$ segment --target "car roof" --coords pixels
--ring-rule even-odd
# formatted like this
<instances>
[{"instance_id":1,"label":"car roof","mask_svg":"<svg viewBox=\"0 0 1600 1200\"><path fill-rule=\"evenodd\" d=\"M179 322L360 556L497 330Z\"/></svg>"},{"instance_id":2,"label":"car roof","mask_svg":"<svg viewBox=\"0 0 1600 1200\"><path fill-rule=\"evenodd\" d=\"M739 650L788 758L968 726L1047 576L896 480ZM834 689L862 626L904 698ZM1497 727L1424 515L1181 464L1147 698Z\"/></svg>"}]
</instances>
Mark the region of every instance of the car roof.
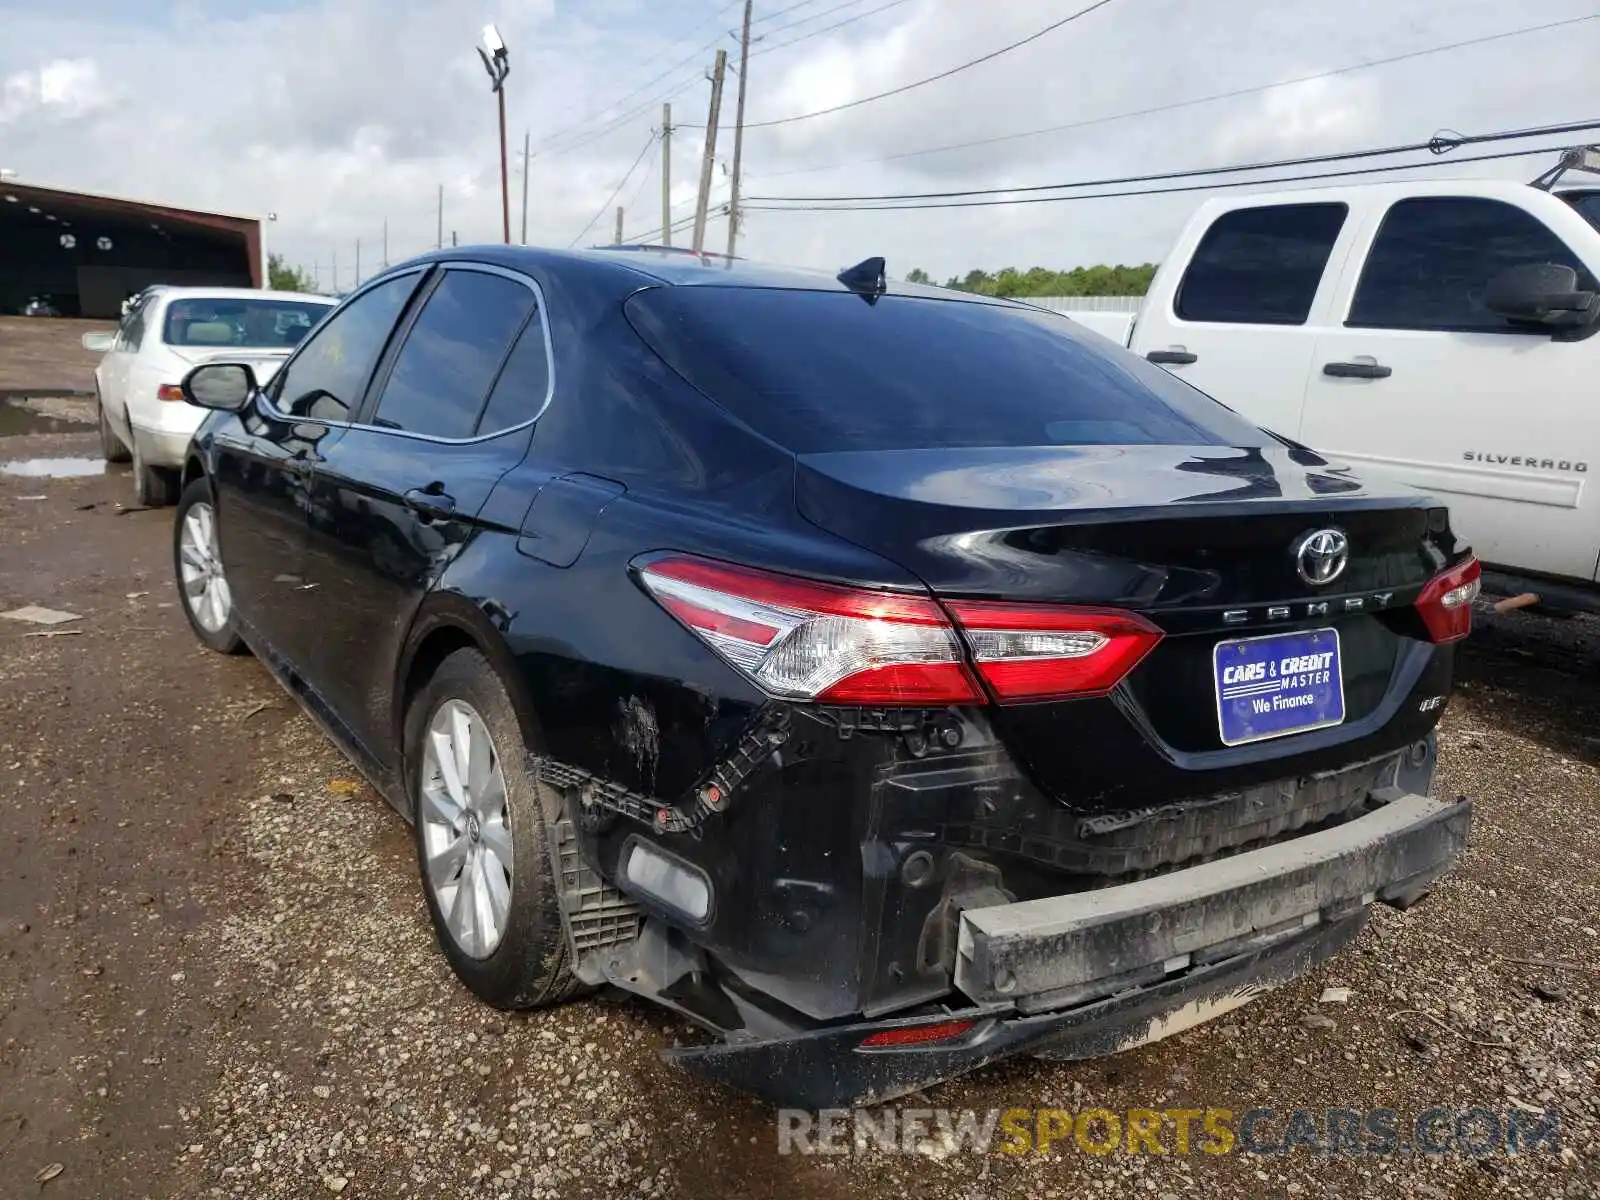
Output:
<instances>
[{"instance_id":1,"label":"car roof","mask_svg":"<svg viewBox=\"0 0 1600 1200\"><path fill-rule=\"evenodd\" d=\"M148 290L169 302L175 299L250 299L306 302L322 304L330 307L337 302L320 294L259 289L219 287L159 285Z\"/></svg>"},{"instance_id":2,"label":"car roof","mask_svg":"<svg viewBox=\"0 0 1600 1200\"><path fill-rule=\"evenodd\" d=\"M610 278L620 290L631 291L650 286L680 286L794 290L845 293L852 290L839 281L836 272L755 262L678 248L626 246L568 250L493 244L457 247L430 252L397 267L436 263L477 262L525 271L543 271L557 274L578 273ZM1012 305L1009 300L889 279L886 294L996 305ZM853 264L841 263L841 270Z\"/></svg>"}]
</instances>

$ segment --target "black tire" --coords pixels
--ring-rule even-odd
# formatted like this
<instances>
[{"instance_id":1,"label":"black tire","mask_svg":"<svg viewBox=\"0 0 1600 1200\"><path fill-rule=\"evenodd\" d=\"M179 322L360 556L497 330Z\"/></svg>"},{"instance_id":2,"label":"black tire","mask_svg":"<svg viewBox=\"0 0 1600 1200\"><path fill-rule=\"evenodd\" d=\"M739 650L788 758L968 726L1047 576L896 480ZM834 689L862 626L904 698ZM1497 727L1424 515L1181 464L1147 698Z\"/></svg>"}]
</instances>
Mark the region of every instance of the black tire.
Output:
<instances>
[{"instance_id":1,"label":"black tire","mask_svg":"<svg viewBox=\"0 0 1600 1200\"><path fill-rule=\"evenodd\" d=\"M128 448L121 440L110 426L106 416L104 402L96 392L96 410L103 458L108 463L126 463L130 461L131 454Z\"/></svg>"},{"instance_id":2,"label":"black tire","mask_svg":"<svg viewBox=\"0 0 1600 1200\"><path fill-rule=\"evenodd\" d=\"M413 809L413 828L420 882L439 946L460 981L481 1000L501 1010L524 1010L561 1004L590 990L572 972L557 883L553 875L547 834L557 814L543 808L542 789L529 772L527 748L521 724L504 685L485 657L475 649L462 649L446 657L412 702L405 717L406 786ZM463 701L480 716L491 738L505 784L507 824L513 840L509 907L504 932L492 953L482 959L471 956L456 942L429 881L421 800L424 739L434 715L449 701Z\"/></svg>"},{"instance_id":3,"label":"black tire","mask_svg":"<svg viewBox=\"0 0 1600 1200\"><path fill-rule=\"evenodd\" d=\"M136 502L143 507L157 508L171 505L179 499L180 478L177 472L166 468L148 466L143 461L135 438L131 453Z\"/></svg>"},{"instance_id":4,"label":"black tire","mask_svg":"<svg viewBox=\"0 0 1600 1200\"><path fill-rule=\"evenodd\" d=\"M209 629L195 611L195 598L190 595L184 579L184 537L185 523L195 506L201 504L208 506L215 522L216 511L209 481L202 477L191 482L180 497L174 522L173 545L174 577L180 604L195 636L208 648L223 654L237 654L247 649L237 629L237 615L230 598L226 619L218 629Z\"/></svg>"}]
</instances>

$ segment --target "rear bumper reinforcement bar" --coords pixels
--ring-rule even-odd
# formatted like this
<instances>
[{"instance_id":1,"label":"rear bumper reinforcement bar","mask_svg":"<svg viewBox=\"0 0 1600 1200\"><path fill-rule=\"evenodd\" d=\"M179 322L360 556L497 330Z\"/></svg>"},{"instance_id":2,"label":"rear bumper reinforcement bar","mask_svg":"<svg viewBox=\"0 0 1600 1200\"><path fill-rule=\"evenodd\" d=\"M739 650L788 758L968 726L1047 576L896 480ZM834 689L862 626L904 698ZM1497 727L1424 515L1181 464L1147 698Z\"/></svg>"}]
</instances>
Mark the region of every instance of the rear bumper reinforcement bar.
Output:
<instances>
[{"instance_id":1,"label":"rear bumper reinforcement bar","mask_svg":"<svg viewBox=\"0 0 1600 1200\"><path fill-rule=\"evenodd\" d=\"M1465 844L1472 814L1469 800L1446 801L1390 790L1373 794L1382 804L1365 815L1332 828L1149 879L1071 895L970 910L962 913L955 974L956 987L979 1004L1009 1001L1023 1011L1041 1011L1094 1000L1294 935L1319 923L1333 921L1378 900L1406 908L1456 859Z\"/></svg>"}]
</instances>

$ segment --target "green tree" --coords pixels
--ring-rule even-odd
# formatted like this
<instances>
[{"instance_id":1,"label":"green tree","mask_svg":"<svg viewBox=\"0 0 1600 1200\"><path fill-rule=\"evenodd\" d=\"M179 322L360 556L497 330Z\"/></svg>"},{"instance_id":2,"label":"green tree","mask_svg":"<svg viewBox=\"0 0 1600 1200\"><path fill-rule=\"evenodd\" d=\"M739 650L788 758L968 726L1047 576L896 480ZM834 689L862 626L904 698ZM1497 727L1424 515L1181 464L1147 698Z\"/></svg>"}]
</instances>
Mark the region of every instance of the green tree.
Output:
<instances>
[{"instance_id":1,"label":"green tree","mask_svg":"<svg viewBox=\"0 0 1600 1200\"><path fill-rule=\"evenodd\" d=\"M933 281L929 274L924 270L920 268L914 268L905 277L906 282L914 284L931 284Z\"/></svg>"},{"instance_id":2,"label":"green tree","mask_svg":"<svg viewBox=\"0 0 1600 1200\"><path fill-rule=\"evenodd\" d=\"M1024 270L1008 266L994 274L975 268L961 277L953 276L944 285L949 288L987 295L1023 298L1045 296L1142 296L1147 292L1156 268L1155 263L1136 266L1098 264L1091 266L1080 266L1064 271L1035 266Z\"/></svg>"},{"instance_id":3,"label":"green tree","mask_svg":"<svg viewBox=\"0 0 1600 1200\"><path fill-rule=\"evenodd\" d=\"M270 252L268 259L268 287L272 290L296 292L312 292L316 290L316 284L310 273L301 267L289 265L282 255Z\"/></svg>"}]
</instances>

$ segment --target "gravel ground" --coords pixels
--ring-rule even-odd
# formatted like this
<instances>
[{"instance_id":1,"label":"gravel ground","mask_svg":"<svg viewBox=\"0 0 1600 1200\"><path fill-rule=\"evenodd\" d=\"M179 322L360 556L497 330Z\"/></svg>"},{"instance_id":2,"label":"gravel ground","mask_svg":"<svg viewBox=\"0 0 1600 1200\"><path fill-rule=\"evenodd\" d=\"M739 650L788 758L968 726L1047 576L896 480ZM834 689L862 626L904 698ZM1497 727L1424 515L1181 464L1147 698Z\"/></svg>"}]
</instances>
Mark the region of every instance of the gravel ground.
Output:
<instances>
[{"instance_id":1,"label":"gravel ground","mask_svg":"<svg viewBox=\"0 0 1600 1200\"><path fill-rule=\"evenodd\" d=\"M953 1153L937 1137L913 1154L779 1156L773 1111L663 1065L655 1051L696 1035L672 1017L632 1001L602 997L531 1015L505 1016L473 1002L433 947L405 828L251 658L222 659L197 648L172 600L169 514L126 510L129 484L123 469L75 480L0 479L0 610L32 602L83 614L54 638L0 621L0 775L13 802L0 810L0 843L14 852L0 879L0 1196L890 1197L1285 1196L1589 1196L1600 1193L1599 798L1600 636L1594 621L1493 618L1462 654L1462 685L1443 723L1441 789L1475 798L1478 824L1462 865L1428 902L1404 914L1381 909L1353 946L1314 974L1213 1023L1153 1046L1089 1064L1005 1063L906 1102L933 1108L1393 1107L1405 1117L1433 1105L1557 1108L1564 1151L1511 1157L1092 1156L1061 1146L1051 1156ZM0 441L0 458L92 452L92 438L56 435ZM1349 988L1347 1004L1318 1003L1328 986Z\"/></svg>"}]
</instances>

